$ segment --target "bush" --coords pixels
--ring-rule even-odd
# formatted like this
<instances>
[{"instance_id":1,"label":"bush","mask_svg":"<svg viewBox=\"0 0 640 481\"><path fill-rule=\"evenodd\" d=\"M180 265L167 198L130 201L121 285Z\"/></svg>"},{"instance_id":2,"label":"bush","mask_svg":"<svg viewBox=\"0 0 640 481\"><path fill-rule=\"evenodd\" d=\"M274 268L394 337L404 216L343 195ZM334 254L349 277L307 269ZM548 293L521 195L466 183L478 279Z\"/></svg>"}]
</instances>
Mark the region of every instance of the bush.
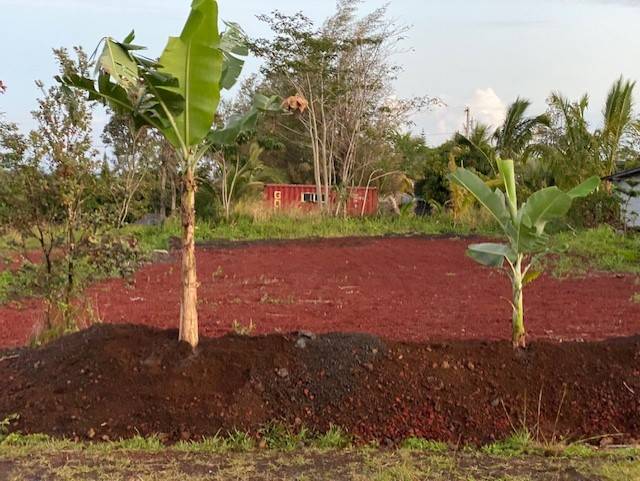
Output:
<instances>
[{"instance_id":1,"label":"bush","mask_svg":"<svg viewBox=\"0 0 640 481\"><path fill-rule=\"evenodd\" d=\"M568 222L572 225L581 228L593 228L602 225L609 225L615 227L619 227L621 223L621 208L619 199L614 195L608 192L602 190L592 194L588 197L576 200L571 210L568 215Z\"/></svg>"}]
</instances>

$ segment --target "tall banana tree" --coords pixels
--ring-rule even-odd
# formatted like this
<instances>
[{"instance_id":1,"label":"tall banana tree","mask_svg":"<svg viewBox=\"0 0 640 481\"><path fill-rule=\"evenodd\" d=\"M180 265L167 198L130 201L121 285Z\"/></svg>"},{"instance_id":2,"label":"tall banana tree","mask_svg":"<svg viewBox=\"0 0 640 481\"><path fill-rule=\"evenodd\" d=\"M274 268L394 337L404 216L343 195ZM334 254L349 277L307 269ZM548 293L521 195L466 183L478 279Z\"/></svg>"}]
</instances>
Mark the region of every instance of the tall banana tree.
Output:
<instances>
[{"instance_id":1,"label":"tall banana tree","mask_svg":"<svg viewBox=\"0 0 640 481\"><path fill-rule=\"evenodd\" d=\"M194 0L188 18L179 37L170 37L158 61L152 60L139 54L144 48L134 44L134 32L120 42L110 37L104 38L104 47L97 61L97 79L75 76L66 76L58 79L63 85L88 92L90 98L101 101L117 111L131 116L137 127L152 127L158 130L174 148L179 159L183 185L181 204L182 228L182 290L179 338L195 348L198 343L197 288L195 249L195 199L196 183L195 170L198 163L209 149L211 132L220 99L221 90L231 88L240 75L248 50L244 34L238 25L227 22L225 31L220 33L218 26L218 6L216 0ZM260 99L260 106L279 104L279 99ZM233 122L243 123L244 119L237 118Z\"/></svg>"},{"instance_id":2,"label":"tall banana tree","mask_svg":"<svg viewBox=\"0 0 640 481\"><path fill-rule=\"evenodd\" d=\"M555 187L543 189L531 195L526 202L519 206L517 196L514 164L512 160L498 159L497 164L504 187L504 192L499 189L492 190L474 173L461 167L451 174L451 180L470 192L492 215L498 223L507 242L503 244L489 243L475 244L468 247L468 255L476 261L485 266L502 268L506 262L509 268L507 272L511 280L513 297L512 302L512 339L514 348L526 348L526 333L524 325L524 313L523 288L540 274L532 270L535 259L546 251L549 236L545 234L545 228L550 221L565 216L571 207L574 199L587 196L597 188L600 181L598 177L593 177L566 193Z\"/></svg>"}]
</instances>

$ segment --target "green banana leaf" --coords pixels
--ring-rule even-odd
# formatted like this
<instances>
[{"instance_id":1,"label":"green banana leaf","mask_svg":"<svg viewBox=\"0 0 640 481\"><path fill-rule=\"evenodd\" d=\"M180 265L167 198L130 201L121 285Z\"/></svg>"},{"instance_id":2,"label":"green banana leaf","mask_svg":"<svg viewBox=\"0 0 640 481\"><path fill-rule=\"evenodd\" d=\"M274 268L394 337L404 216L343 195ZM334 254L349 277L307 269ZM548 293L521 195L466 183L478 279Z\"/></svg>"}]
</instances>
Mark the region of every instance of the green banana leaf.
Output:
<instances>
[{"instance_id":1,"label":"green banana leaf","mask_svg":"<svg viewBox=\"0 0 640 481\"><path fill-rule=\"evenodd\" d=\"M464 168L460 167L450 174L450 179L469 191L494 217L504 229L510 218L509 213L506 208L504 194L499 190L492 191L477 175Z\"/></svg>"},{"instance_id":2,"label":"green banana leaf","mask_svg":"<svg viewBox=\"0 0 640 481\"><path fill-rule=\"evenodd\" d=\"M257 93L254 99L251 109L246 113L232 116L226 126L221 129L211 131L207 137L207 141L211 144L219 146L227 146L235 144L240 136L255 129L260 114L267 113L276 113L282 111L282 99L277 96L268 97Z\"/></svg>"},{"instance_id":3,"label":"green banana leaf","mask_svg":"<svg viewBox=\"0 0 640 481\"><path fill-rule=\"evenodd\" d=\"M159 87L160 90L167 90L184 98L185 104L183 112L176 116L166 113L174 127L174 132L168 136L171 143L176 147L185 149L199 144L208 134L215 117L220 98L220 83L222 75L223 55L219 48L220 38L218 31L218 8L216 0L194 0L192 10L180 37L170 37L166 47L160 58L160 72L177 79L178 83L175 87Z\"/></svg>"},{"instance_id":4,"label":"green banana leaf","mask_svg":"<svg viewBox=\"0 0 640 481\"><path fill-rule=\"evenodd\" d=\"M477 262L485 266L492 267L502 267L506 258L513 262L515 262L517 255L508 245L491 243L483 243L481 244L473 244L468 247L467 254Z\"/></svg>"}]
</instances>

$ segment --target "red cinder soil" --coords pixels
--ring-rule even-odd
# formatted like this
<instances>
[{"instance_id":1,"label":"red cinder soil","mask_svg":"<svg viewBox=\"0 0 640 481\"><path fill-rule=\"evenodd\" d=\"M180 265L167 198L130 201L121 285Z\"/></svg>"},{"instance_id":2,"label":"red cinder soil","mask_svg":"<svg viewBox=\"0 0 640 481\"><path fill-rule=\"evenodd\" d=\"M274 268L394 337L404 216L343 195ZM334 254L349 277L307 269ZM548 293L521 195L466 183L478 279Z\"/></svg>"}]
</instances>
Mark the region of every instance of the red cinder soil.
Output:
<instances>
[{"instance_id":1,"label":"red cinder soil","mask_svg":"<svg viewBox=\"0 0 640 481\"><path fill-rule=\"evenodd\" d=\"M255 334L309 330L316 332L367 332L390 340L427 341L454 339L508 340L510 333L509 281L501 272L479 266L464 255L470 239L410 237L402 238L347 239L213 245L198 248L198 263L201 333L207 336L221 336L229 333L234 322L246 326L253 325ZM525 294L527 325L531 339L568 340L597 340L640 333L640 305L630 299L640 289L634 276L592 273L583 278L558 280L546 274L528 287ZM165 328L176 327L179 316L180 265L178 253L173 253L169 261L149 265L137 272L133 288L121 280L106 281L90 288L87 293L97 315L106 323L134 323ZM25 343L44 314L41 302L28 300L0 306L0 346L17 346Z\"/></svg>"},{"instance_id":2,"label":"red cinder soil","mask_svg":"<svg viewBox=\"0 0 640 481\"><path fill-rule=\"evenodd\" d=\"M323 432L333 423L364 440L396 441L412 435L454 443L482 443L505 437L523 425L547 438L584 439L606 434L616 434L615 442L633 442L640 434L640 337L594 342L534 342L526 352L515 354L508 341L464 341L424 344L397 343L362 334L299 335L246 337L232 336L203 340L196 353L176 341L177 331L159 331L140 326L117 326L101 325L61 339L43 348L0 352L0 379L4 382L0 399L0 420L17 413L21 418L10 426L10 430L98 441L158 433L163 440L195 439L236 428L254 433L273 421Z\"/></svg>"}]
</instances>

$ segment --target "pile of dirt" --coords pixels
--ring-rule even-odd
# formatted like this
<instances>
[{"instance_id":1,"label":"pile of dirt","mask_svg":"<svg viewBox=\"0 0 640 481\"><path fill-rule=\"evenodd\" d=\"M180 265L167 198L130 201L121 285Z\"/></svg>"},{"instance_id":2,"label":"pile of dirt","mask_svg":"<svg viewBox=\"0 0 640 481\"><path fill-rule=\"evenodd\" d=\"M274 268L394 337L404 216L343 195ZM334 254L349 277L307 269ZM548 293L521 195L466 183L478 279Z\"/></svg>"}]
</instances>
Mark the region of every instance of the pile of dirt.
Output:
<instances>
[{"instance_id":1,"label":"pile of dirt","mask_svg":"<svg viewBox=\"0 0 640 481\"><path fill-rule=\"evenodd\" d=\"M255 337L230 336L203 340L196 353L176 341L177 333L138 326L101 325L64 338L42 348L0 352L0 379L4 380L0 401L0 419L18 413L21 418L10 426L13 431L98 440L157 434L169 441L192 439L236 429L254 432L272 421L324 431L332 424L340 426L364 440L390 442L414 435L453 443L464 442L482 443L505 437L524 424L549 436L564 436L575 439L614 433L622 441L640 438L640 337L585 343L536 342L524 353L516 354L507 342L460 341L434 344L389 343L369 335L332 334L319 336L309 333Z\"/></svg>"}]
</instances>

